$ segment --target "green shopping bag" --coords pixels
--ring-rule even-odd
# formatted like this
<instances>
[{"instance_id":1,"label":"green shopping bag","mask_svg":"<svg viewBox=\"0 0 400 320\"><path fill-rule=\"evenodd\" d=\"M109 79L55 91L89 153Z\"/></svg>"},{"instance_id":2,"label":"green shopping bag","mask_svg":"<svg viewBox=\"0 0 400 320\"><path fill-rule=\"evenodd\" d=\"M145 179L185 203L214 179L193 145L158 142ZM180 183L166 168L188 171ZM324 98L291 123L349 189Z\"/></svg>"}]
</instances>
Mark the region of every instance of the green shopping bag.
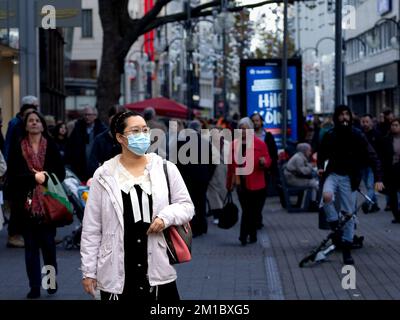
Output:
<instances>
[{"instance_id":1,"label":"green shopping bag","mask_svg":"<svg viewBox=\"0 0 400 320\"><path fill-rule=\"evenodd\" d=\"M44 189L43 194L44 194L43 205L46 217L46 222L56 227L60 227L71 224L73 221L73 208L66 194L62 185L55 174L51 173L45 173L48 177L47 185Z\"/></svg>"}]
</instances>

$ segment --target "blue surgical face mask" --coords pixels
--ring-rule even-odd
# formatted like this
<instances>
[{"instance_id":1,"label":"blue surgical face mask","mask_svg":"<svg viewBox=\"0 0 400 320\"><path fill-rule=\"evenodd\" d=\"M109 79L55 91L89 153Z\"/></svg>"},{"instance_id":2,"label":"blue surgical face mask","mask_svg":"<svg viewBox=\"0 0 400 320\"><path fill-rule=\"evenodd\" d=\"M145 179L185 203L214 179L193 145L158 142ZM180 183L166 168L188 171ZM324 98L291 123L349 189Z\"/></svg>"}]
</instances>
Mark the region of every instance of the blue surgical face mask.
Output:
<instances>
[{"instance_id":1,"label":"blue surgical face mask","mask_svg":"<svg viewBox=\"0 0 400 320\"><path fill-rule=\"evenodd\" d=\"M142 133L138 134L131 134L127 136L128 142L128 149L132 152L137 155L142 156L145 154L149 147L151 142L150 139L150 134Z\"/></svg>"}]
</instances>

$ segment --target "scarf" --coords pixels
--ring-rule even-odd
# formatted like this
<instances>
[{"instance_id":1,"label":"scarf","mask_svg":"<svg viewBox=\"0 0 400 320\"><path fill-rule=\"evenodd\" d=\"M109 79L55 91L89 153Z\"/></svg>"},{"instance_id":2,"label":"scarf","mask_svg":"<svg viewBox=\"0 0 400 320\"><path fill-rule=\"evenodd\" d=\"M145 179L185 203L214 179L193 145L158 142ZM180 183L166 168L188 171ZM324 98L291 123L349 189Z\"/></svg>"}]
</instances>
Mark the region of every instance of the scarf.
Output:
<instances>
[{"instance_id":1,"label":"scarf","mask_svg":"<svg viewBox=\"0 0 400 320\"><path fill-rule=\"evenodd\" d=\"M38 153L36 154L33 149L29 141L28 137L24 138L21 142L22 153L25 160L28 166L29 170L33 172L33 169L37 171L43 171L47 147L47 140L42 136L40 140L39 145ZM29 207L31 216L44 217L43 200L43 186L37 183L31 194L30 209Z\"/></svg>"}]
</instances>

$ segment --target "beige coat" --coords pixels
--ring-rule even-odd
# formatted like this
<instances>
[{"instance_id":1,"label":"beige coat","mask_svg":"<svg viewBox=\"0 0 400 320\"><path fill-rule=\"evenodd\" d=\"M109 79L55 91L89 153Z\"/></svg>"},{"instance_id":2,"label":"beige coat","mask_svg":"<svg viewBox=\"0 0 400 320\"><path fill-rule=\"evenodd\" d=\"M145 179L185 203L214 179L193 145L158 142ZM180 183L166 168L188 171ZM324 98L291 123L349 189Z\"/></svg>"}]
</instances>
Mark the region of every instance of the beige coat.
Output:
<instances>
[{"instance_id":1,"label":"beige coat","mask_svg":"<svg viewBox=\"0 0 400 320\"><path fill-rule=\"evenodd\" d=\"M81 241L81 269L84 277L96 278L99 289L110 293L121 294L124 287L125 272L124 267L124 228L122 195L114 176L120 156L118 155L96 170L90 189L88 201L85 208ZM176 166L171 161L167 164L171 190L171 205L168 201L168 190L163 168L163 161L161 157L155 154L151 154L151 161L145 168L149 171L152 188L153 208L153 215L162 218L166 227L173 225L180 225L190 221L194 214L194 207L184 182ZM149 234L148 239L148 278L151 286L162 285L176 280L177 276L174 267L170 265L166 250L166 243L162 232L155 234Z\"/></svg>"},{"instance_id":2,"label":"beige coat","mask_svg":"<svg viewBox=\"0 0 400 320\"><path fill-rule=\"evenodd\" d=\"M300 173L304 175L311 175L313 171L313 167L312 166L306 157L302 152L298 152L293 155L285 166L284 173L286 179L288 184L294 186L308 186L318 188L318 180L314 178L310 179L302 178L295 175L295 173Z\"/></svg>"}]
</instances>

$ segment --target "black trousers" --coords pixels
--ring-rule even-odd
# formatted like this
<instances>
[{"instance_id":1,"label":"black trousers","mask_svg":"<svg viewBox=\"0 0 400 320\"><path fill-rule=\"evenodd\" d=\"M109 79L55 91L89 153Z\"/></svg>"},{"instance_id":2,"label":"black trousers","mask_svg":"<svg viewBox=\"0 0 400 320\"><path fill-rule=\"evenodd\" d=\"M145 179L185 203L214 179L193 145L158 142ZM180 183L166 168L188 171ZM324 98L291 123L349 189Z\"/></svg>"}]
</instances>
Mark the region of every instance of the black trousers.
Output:
<instances>
[{"instance_id":1,"label":"black trousers","mask_svg":"<svg viewBox=\"0 0 400 320\"><path fill-rule=\"evenodd\" d=\"M139 300L167 302L175 302L180 300L180 298L175 280L173 282L153 287L151 289L147 288L141 295L137 294L130 293L131 291L124 289L124 292L118 296L118 301L131 301L134 299ZM116 301L113 294L104 291L100 291L101 300L108 301L106 300Z\"/></svg>"},{"instance_id":2,"label":"black trousers","mask_svg":"<svg viewBox=\"0 0 400 320\"><path fill-rule=\"evenodd\" d=\"M195 214L191 222L192 231L194 236L197 236L202 234L206 234L208 230L208 225L206 213L206 204L207 200L206 195L208 184L199 182L198 184L188 183L187 186L188 190L193 203L195 208Z\"/></svg>"},{"instance_id":3,"label":"black trousers","mask_svg":"<svg viewBox=\"0 0 400 320\"><path fill-rule=\"evenodd\" d=\"M250 237L250 241L255 241L257 238L257 227L260 222L260 218L264 204L266 196L266 189L257 190L253 191L241 188L238 192L239 199L242 209L242 215L240 233L240 241L246 241L248 236Z\"/></svg>"},{"instance_id":4,"label":"black trousers","mask_svg":"<svg viewBox=\"0 0 400 320\"><path fill-rule=\"evenodd\" d=\"M23 231L24 220L23 217L23 210L22 210L20 205L17 205L16 201L14 200L9 200L10 212L10 218L8 224L8 236L21 235Z\"/></svg>"},{"instance_id":5,"label":"black trousers","mask_svg":"<svg viewBox=\"0 0 400 320\"><path fill-rule=\"evenodd\" d=\"M386 172L387 178L385 182L385 186L387 190L387 194L389 198L389 203L393 215L396 220L400 220L400 216L398 204L398 192L400 189L400 183L399 179L400 175L400 164L390 167L390 171Z\"/></svg>"},{"instance_id":6,"label":"black trousers","mask_svg":"<svg viewBox=\"0 0 400 320\"><path fill-rule=\"evenodd\" d=\"M40 249L42 252L44 265L49 265L54 267L57 273L56 250L55 240L56 230L54 227L43 225L38 225L32 224L24 227L23 235L25 243L25 257L26 269L29 280L29 284L31 288L38 288L41 286L42 278L40 259Z\"/></svg>"}]
</instances>

